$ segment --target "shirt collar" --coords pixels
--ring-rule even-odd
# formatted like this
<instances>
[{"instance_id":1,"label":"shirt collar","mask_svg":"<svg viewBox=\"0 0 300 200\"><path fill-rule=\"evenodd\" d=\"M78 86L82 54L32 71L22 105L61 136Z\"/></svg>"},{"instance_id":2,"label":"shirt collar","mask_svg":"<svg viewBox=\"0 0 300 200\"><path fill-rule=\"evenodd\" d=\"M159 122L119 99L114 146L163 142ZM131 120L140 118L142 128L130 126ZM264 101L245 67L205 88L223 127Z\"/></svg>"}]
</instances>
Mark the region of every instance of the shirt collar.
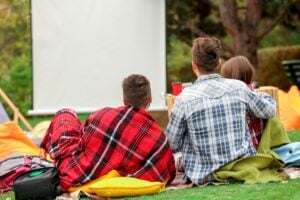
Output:
<instances>
[{"instance_id":1,"label":"shirt collar","mask_svg":"<svg viewBox=\"0 0 300 200\"><path fill-rule=\"evenodd\" d=\"M194 82L197 83L203 82L210 79L222 78L223 77L219 74L215 73L211 74L205 75L202 75Z\"/></svg>"}]
</instances>

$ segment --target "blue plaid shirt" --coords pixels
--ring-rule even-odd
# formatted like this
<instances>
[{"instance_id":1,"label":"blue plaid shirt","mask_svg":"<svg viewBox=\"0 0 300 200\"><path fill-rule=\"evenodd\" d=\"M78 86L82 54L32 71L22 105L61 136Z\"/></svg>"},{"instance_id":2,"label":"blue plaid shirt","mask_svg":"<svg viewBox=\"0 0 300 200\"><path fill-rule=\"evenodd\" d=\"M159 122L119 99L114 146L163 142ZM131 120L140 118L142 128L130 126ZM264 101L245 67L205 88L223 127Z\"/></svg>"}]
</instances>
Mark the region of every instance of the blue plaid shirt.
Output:
<instances>
[{"instance_id":1,"label":"blue plaid shirt","mask_svg":"<svg viewBox=\"0 0 300 200\"><path fill-rule=\"evenodd\" d=\"M174 152L182 151L183 155L183 163L185 170L185 178L197 184L202 184L212 180L211 175L216 170L230 162L239 158L246 157L257 153L252 143L246 119L246 113L248 112L260 118L268 119L274 116L276 111L276 103L271 96L251 91L246 84L240 81L231 79L226 79L218 74L211 74L199 77L193 85L184 89L182 93L176 98L166 131L167 136Z\"/></svg>"}]
</instances>

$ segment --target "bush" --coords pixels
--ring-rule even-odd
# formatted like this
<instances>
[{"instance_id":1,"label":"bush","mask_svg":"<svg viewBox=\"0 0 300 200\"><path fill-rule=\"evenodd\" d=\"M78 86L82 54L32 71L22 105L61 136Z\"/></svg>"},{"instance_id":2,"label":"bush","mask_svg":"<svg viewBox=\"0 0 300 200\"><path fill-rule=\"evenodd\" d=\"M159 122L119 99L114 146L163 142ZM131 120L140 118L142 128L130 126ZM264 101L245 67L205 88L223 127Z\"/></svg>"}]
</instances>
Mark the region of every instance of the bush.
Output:
<instances>
[{"instance_id":1,"label":"bush","mask_svg":"<svg viewBox=\"0 0 300 200\"><path fill-rule=\"evenodd\" d=\"M0 59L0 88L4 90L5 92L22 113L26 113L31 106L32 85L31 60L31 47L30 4L30 0L12 0L10 1L1 1L0 24L1 33L0 34L0 46L1 50ZM11 115L12 111L7 110ZM2 101L1 97L0 101Z\"/></svg>"},{"instance_id":2,"label":"bush","mask_svg":"<svg viewBox=\"0 0 300 200\"><path fill-rule=\"evenodd\" d=\"M174 81L189 82L193 82L196 78L196 77L192 71L191 60L191 47L182 42L175 37L173 36L171 37L170 38L170 43L168 55L167 72L167 92L170 93L171 89L171 83Z\"/></svg>"},{"instance_id":3,"label":"bush","mask_svg":"<svg viewBox=\"0 0 300 200\"><path fill-rule=\"evenodd\" d=\"M258 51L258 63L257 80L261 86L272 85L270 86L275 86L283 90L287 91L292 84L288 77L287 77L282 64L280 63L284 60L289 60L300 59L300 45L296 45L292 46L282 47L268 48L262 49ZM191 47L181 42L175 37L171 37L170 42L168 58L167 73L167 92L171 92L171 85L170 87L172 81L191 82L195 81L196 77L191 69Z\"/></svg>"},{"instance_id":4,"label":"bush","mask_svg":"<svg viewBox=\"0 0 300 200\"><path fill-rule=\"evenodd\" d=\"M292 60L299 59L300 57L300 45L294 45L296 46L284 47L280 47L263 49L258 51L258 63L259 69L257 73L257 79L261 86L262 85L268 85L275 86L283 90L287 91L290 87L292 84L288 77L287 77L282 64L280 63L284 60Z\"/></svg>"},{"instance_id":5,"label":"bush","mask_svg":"<svg viewBox=\"0 0 300 200\"><path fill-rule=\"evenodd\" d=\"M31 108L32 83L31 57L25 54L21 56L14 58L11 63L11 67L5 79L1 81L1 86L6 93L9 97L20 110L24 115L27 111L27 110Z\"/></svg>"}]
</instances>

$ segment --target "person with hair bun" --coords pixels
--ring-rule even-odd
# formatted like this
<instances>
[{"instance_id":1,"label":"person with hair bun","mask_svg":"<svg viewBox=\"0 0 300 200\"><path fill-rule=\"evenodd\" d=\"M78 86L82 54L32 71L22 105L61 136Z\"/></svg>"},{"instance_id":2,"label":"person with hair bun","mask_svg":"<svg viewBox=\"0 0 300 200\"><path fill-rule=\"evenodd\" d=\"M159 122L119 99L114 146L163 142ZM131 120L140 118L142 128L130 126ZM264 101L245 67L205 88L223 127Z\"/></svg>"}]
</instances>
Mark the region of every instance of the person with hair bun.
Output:
<instances>
[{"instance_id":1,"label":"person with hair bun","mask_svg":"<svg viewBox=\"0 0 300 200\"><path fill-rule=\"evenodd\" d=\"M235 160L257 154L256 150L253 146L246 118L246 113L249 112L257 117L266 119L275 116L276 104L272 97L268 95L261 95L249 89L246 84L241 81L232 79L226 79L216 72L218 68L219 64L221 49L221 45L218 39L207 37L201 37L193 40L192 53L192 69L197 78L193 85L186 88L176 97L167 127L165 132L167 136L174 153L182 152L182 165L184 169L184 181L200 185L214 181L212 173L229 163Z\"/></svg>"},{"instance_id":2,"label":"person with hair bun","mask_svg":"<svg viewBox=\"0 0 300 200\"><path fill-rule=\"evenodd\" d=\"M243 81L249 88L250 90L254 91L255 86L254 82L253 84L255 74L255 70L253 66L250 62L245 56L240 56L240 55L231 58L222 64L220 72L223 77L231 79L235 79ZM255 149L257 149L259 144L266 121L265 119L259 118L247 112L246 117L248 124L249 130L252 140L253 146L254 144Z\"/></svg>"}]
</instances>

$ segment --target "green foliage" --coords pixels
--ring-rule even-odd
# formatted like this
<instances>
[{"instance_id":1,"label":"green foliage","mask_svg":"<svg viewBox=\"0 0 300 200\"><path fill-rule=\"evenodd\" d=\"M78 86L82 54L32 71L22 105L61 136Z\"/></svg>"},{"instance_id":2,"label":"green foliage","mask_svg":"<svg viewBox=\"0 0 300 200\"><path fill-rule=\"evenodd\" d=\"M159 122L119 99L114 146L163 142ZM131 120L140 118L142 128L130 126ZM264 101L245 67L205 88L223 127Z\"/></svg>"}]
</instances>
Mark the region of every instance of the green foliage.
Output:
<instances>
[{"instance_id":1,"label":"green foliage","mask_svg":"<svg viewBox=\"0 0 300 200\"><path fill-rule=\"evenodd\" d=\"M270 85L275 86L282 89L286 91L290 88L291 84L291 83L288 77L286 76L283 65L280 63L284 60L290 60L299 59L300 57L300 45L294 45L296 46L286 47L279 47L263 49L258 51L259 67L259 71L257 72L258 76L257 79L261 86L262 85Z\"/></svg>"},{"instance_id":2,"label":"green foliage","mask_svg":"<svg viewBox=\"0 0 300 200\"><path fill-rule=\"evenodd\" d=\"M32 76L31 67L31 59L25 54L22 55L17 57L10 62L12 68L8 71L7 75L9 75L3 79L1 85L9 97L23 113L26 112L31 105Z\"/></svg>"},{"instance_id":3,"label":"green foliage","mask_svg":"<svg viewBox=\"0 0 300 200\"><path fill-rule=\"evenodd\" d=\"M284 47L284 46L273 48L268 48L262 49L258 51L259 69L257 72L257 79L260 85L269 85L276 86L284 90L288 90L292 84L286 75L283 67L281 63L284 60L291 60L300 58L300 45L289 46ZM170 47L168 57L168 82L167 84L168 92L170 92L170 85L172 81L193 82L196 78L191 69L191 50L189 46L179 40L175 37L171 37L170 42ZM272 44L272 38L266 38L268 39L267 43ZM276 42L276 40L273 41Z\"/></svg>"},{"instance_id":4,"label":"green foliage","mask_svg":"<svg viewBox=\"0 0 300 200\"><path fill-rule=\"evenodd\" d=\"M184 66L191 65L191 47L183 43L174 36L171 36L170 39L170 46L169 50L170 50L167 56L168 64L167 68L179 69L183 67Z\"/></svg>"},{"instance_id":5,"label":"green foliage","mask_svg":"<svg viewBox=\"0 0 300 200\"><path fill-rule=\"evenodd\" d=\"M224 41L231 46L233 38L227 39L230 37L229 33L225 31L220 18L219 12L220 0L186 0L184 1L168 0L166 2L167 10L167 31L168 35L176 35L179 39L188 44L190 44L195 37L198 37L204 33L208 35L216 37ZM299 36L299 21L300 13L299 9L300 1L284 0L261 0L262 10L262 18L259 23L261 24L261 31L274 22L274 18L279 17L286 6L288 8L285 14L278 23L282 27L279 29L285 29L286 33L293 31L298 32L298 38ZM248 3L249 0L236 0L238 19L238 23L245 26L248 24L243 24ZM253 27L249 26L250 30Z\"/></svg>"},{"instance_id":6,"label":"green foliage","mask_svg":"<svg viewBox=\"0 0 300 200\"><path fill-rule=\"evenodd\" d=\"M277 25L267 36L265 36L264 40L262 40L259 46L260 49L265 48L277 46L287 46L291 45L300 44L300 26L294 29L288 30L281 25Z\"/></svg>"},{"instance_id":7,"label":"green foliage","mask_svg":"<svg viewBox=\"0 0 300 200\"><path fill-rule=\"evenodd\" d=\"M219 19L217 5L219 1L196 0L198 1L192 0L179 1L175 0L166 0L167 11L167 30L168 36L175 35L187 44L191 45L192 39L199 36L199 34L196 30L192 30L191 25L197 27L196 29L201 30L200 32L204 31L206 34L215 35L219 37L226 35L222 25Z\"/></svg>"},{"instance_id":8,"label":"green foliage","mask_svg":"<svg viewBox=\"0 0 300 200\"><path fill-rule=\"evenodd\" d=\"M167 67L168 76L167 85L167 92L169 92L170 94L171 88L171 82L176 81L187 82L191 82L196 78L191 69L191 47L177 39L175 36L171 36L170 39L169 54L168 52L167 59L168 60Z\"/></svg>"},{"instance_id":9,"label":"green foliage","mask_svg":"<svg viewBox=\"0 0 300 200\"><path fill-rule=\"evenodd\" d=\"M267 0L262 0L263 9L262 10L263 13L261 14L265 17L268 17L273 18L271 17L276 17L276 16L283 6L284 5L289 2L285 0L271 0L273 1Z\"/></svg>"},{"instance_id":10,"label":"green foliage","mask_svg":"<svg viewBox=\"0 0 300 200\"><path fill-rule=\"evenodd\" d=\"M0 38L0 46L1 50L0 59L0 80L1 78L0 86L14 103L18 106L23 114L31 107L31 88L32 81L31 74L31 54L30 9L30 0L8 0L6 1L1 1L1 6L3 7L0 11L0 27L1 31Z\"/></svg>"}]
</instances>

